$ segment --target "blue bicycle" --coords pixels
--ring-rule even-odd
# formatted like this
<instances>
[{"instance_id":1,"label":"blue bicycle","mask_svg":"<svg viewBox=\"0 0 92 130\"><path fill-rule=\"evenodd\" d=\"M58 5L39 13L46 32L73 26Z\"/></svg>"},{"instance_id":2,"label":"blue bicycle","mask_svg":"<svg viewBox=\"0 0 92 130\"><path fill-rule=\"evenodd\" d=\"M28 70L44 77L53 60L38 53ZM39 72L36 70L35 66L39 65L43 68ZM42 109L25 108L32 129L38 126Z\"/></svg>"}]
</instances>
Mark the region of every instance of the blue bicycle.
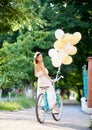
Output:
<instances>
[{"instance_id":1,"label":"blue bicycle","mask_svg":"<svg viewBox=\"0 0 92 130\"><path fill-rule=\"evenodd\" d=\"M63 104L62 99L60 95L60 92L56 92L56 102L58 109L58 114L54 113L53 114L51 108L49 108L48 102L48 98L47 91L48 87L41 87L43 91L42 92L38 97L37 99L36 106L36 114L37 120L41 123L43 123L44 122L46 117L46 113L50 113L49 114L51 113L54 120L59 121L61 119L63 112ZM63 76L60 76L57 80L57 81L61 78L63 78Z\"/></svg>"}]
</instances>

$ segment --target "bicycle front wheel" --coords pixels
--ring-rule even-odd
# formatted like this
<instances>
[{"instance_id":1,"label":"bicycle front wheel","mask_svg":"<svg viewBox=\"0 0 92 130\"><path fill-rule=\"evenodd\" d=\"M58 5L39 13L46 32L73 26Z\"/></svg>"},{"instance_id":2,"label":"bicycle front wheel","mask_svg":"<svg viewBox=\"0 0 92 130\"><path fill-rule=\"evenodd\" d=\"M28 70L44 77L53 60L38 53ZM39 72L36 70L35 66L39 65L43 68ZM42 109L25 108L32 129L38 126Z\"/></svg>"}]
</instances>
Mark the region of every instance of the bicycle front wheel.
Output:
<instances>
[{"instance_id":1,"label":"bicycle front wheel","mask_svg":"<svg viewBox=\"0 0 92 130\"><path fill-rule=\"evenodd\" d=\"M61 119L63 112L63 104L62 99L60 95L58 95L57 104L58 109L58 113L52 113L53 118L55 119L53 120L59 121Z\"/></svg>"},{"instance_id":2,"label":"bicycle front wheel","mask_svg":"<svg viewBox=\"0 0 92 130\"><path fill-rule=\"evenodd\" d=\"M42 92L38 97L37 99L36 106L36 114L37 120L41 123L43 123L45 119L45 115L46 117L45 113L46 114L43 108L44 108L45 100L45 96Z\"/></svg>"}]
</instances>

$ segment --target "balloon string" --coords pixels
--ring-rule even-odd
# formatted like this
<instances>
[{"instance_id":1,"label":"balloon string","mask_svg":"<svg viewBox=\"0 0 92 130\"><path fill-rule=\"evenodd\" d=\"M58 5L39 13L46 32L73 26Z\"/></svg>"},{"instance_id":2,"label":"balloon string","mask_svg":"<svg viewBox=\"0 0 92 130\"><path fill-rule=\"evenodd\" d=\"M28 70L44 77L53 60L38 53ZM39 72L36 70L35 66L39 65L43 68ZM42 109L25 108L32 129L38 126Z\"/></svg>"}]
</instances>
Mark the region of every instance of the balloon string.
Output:
<instances>
[{"instance_id":1,"label":"balloon string","mask_svg":"<svg viewBox=\"0 0 92 130\"><path fill-rule=\"evenodd\" d=\"M56 76L56 79L58 79L58 74L59 76L61 66L59 66L58 69Z\"/></svg>"}]
</instances>

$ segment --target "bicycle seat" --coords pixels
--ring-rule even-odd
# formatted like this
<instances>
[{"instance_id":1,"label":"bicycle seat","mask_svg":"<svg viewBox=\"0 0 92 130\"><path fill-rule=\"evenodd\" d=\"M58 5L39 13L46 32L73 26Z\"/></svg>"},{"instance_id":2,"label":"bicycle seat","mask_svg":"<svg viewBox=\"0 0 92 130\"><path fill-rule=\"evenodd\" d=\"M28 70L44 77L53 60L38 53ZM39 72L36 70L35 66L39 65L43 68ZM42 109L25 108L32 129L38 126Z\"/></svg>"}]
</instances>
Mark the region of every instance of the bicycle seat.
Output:
<instances>
[{"instance_id":1,"label":"bicycle seat","mask_svg":"<svg viewBox=\"0 0 92 130\"><path fill-rule=\"evenodd\" d=\"M50 87L48 86L41 86L40 88L46 89Z\"/></svg>"}]
</instances>

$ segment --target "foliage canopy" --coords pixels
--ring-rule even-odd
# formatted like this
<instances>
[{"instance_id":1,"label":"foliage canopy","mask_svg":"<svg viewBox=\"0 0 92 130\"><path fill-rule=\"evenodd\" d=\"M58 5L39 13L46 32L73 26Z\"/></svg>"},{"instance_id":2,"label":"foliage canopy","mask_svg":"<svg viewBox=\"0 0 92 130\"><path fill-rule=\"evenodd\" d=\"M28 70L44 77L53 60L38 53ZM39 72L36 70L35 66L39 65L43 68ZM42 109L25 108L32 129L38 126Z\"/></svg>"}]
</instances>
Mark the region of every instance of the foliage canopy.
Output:
<instances>
[{"instance_id":1,"label":"foliage canopy","mask_svg":"<svg viewBox=\"0 0 92 130\"><path fill-rule=\"evenodd\" d=\"M1 47L0 54L0 83L5 87L9 87L15 85L16 83L20 85L24 82L29 82L35 80L33 74L33 58L34 52L38 51L38 50L42 52L44 56L44 61L50 72L51 76L55 76L57 69L52 66L51 63L50 59L48 56L48 50L53 47L53 44L56 39L55 38L54 34L55 30L59 28L63 29L65 33L73 33L79 31L82 35L82 40L78 44L77 46L78 50L77 54L73 56L73 60L72 64L68 66L62 65L61 67L61 71L62 73L65 77L63 82L61 83L65 86L73 86L82 85L82 66L87 63L87 58L88 56L92 56L91 36L92 30L91 31L92 25L91 23L92 19L91 0L82 0L80 3L80 0L26 0L4 0L0 1L0 32L2 33L0 36L0 43Z\"/></svg>"}]
</instances>

